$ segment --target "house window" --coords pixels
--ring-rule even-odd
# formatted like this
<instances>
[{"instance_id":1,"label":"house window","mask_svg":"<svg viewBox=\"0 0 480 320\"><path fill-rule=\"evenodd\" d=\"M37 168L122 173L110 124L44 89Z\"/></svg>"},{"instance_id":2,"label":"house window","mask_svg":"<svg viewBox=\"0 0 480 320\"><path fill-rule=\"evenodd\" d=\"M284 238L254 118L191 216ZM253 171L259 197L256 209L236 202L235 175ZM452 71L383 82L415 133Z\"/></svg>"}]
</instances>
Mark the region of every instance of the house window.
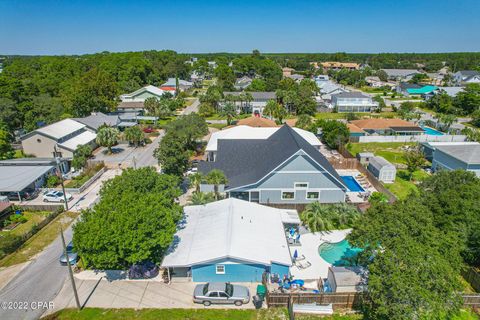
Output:
<instances>
[{"instance_id":1,"label":"house window","mask_svg":"<svg viewBox=\"0 0 480 320\"><path fill-rule=\"evenodd\" d=\"M41 143L41 139L39 139L35 140L39 143Z\"/></svg>"},{"instance_id":2,"label":"house window","mask_svg":"<svg viewBox=\"0 0 480 320\"><path fill-rule=\"evenodd\" d=\"M295 199L295 192L289 191L287 192L282 192L282 200L291 200Z\"/></svg>"},{"instance_id":3,"label":"house window","mask_svg":"<svg viewBox=\"0 0 480 320\"><path fill-rule=\"evenodd\" d=\"M225 274L225 265L216 265L216 274Z\"/></svg>"},{"instance_id":4,"label":"house window","mask_svg":"<svg viewBox=\"0 0 480 320\"><path fill-rule=\"evenodd\" d=\"M307 192L307 199L319 199L319 192Z\"/></svg>"},{"instance_id":5,"label":"house window","mask_svg":"<svg viewBox=\"0 0 480 320\"><path fill-rule=\"evenodd\" d=\"M304 182L296 182L294 185L296 189L304 189L308 188L308 183Z\"/></svg>"}]
</instances>

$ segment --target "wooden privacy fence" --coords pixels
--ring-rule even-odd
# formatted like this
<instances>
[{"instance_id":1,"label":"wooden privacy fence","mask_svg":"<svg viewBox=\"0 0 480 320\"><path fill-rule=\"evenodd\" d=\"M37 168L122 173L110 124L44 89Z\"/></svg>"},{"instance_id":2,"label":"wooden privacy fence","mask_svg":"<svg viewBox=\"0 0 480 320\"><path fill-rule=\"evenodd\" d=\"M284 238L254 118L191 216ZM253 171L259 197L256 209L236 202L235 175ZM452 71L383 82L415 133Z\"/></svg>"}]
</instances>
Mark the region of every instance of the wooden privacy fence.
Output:
<instances>
[{"instance_id":1,"label":"wooden privacy fence","mask_svg":"<svg viewBox=\"0 0 480 320\"><path fill-rule=\"evenodd\" d=\"M480 292L480 271L471 267L462 271L462 275L465 280L470 283L471 286L478 292Z\"/></svg>"},{"instance_id":2,"label":"wooden privacy fence","mask_svg":"<svg viewBox=\"0 0 480 320\"><path fill-rule=\"evenodd\" d=\"M305 293L273 293L267 292L266 301L268 307L283 307L288 308L293 304L310 304L314 303L323 305L328 304L332 304L334 310L339 309L353 309L360 310L364 297L364 293L321 293L317 294ZM463 306L471 308L480 308L480 294L462 294L463 302Z\"/></svg>"},{"instance_id":3,"label":"wooden privacy fence","mask_svg":"<svg viewBox=\"0 0 480 320\"><path fill-rule=\"evenodd\" d=\"M309 293L267 293L266 300L268 307L287 307L293 304L309 304L313 303L322 304L332 304L334 309L359 309L363 300L363 293L321 293L317 294Z\"/></svg>"}]
</instances>

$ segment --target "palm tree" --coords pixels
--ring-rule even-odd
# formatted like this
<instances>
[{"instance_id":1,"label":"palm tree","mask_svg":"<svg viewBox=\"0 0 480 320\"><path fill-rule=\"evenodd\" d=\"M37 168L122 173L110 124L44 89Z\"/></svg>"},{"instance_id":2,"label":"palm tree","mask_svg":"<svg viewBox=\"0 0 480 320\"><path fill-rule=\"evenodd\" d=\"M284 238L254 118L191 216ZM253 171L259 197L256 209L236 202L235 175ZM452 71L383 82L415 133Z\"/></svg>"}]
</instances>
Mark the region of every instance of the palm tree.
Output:
<instances>
[{"instance_id":1,"label":"palm tree","mask_svg":"<svg viewBox=\"0 0 480 320\"><path fill-rule=\"evenodd\" d=\"M115 145L118 141L119 131L115 128L114 128L106 126L99 130L97 134L96 141L100 146L107 147L108 149L108 153L111 153L112 151L111 147Z\"/></svg>"},{"instance_id":2,"label":"palm tree","mask_svg":"<svg viewBox=\"0 0 480 320\"><path fill-rule=\"evenodd\" d=\"M191 197L190 200L191 204L194 205L201 205L212 202L215 200L215 197L213 193L194 192Z\"/></svg>"},{"instance_id":3,"label":"palm tree","mask_svg":"<svg viewBox=\"0 0 480 320\"><path fill-rule=\"evenodd\" d=\"M451 114L443 114L438 117L439 121L443 124L443 129L448 132L451 126L456 120L456 116Z\"/></svg>"},{"instance_id":4,"label":"palm tree","mask_svg":"<svg viewBox=\"0 0 480 320\"><path fill-rule=\"evenodd\" d=\"M219 193L218 188L219 190L219 185L224 184L226 184L228 180L222 170L214 169L207 174L205 178L205 181L210 184L214 185L214 187L215 199L218 200L219 198Z\"/></svg>"},{"instance_id":5,"label":"palm tree","mask_svg":"<svg viewBox=\"0 0 480 320\"><path fill-rule=\"evenodd\" d=\"M137 146L145 139L143 131L137 126L132 126L134 127L130 127L126 128L124 133L125 137L125 138L128 142Z\"/></svg>"},{"instance_id":6,"label":"palm tree","mask_svg":"<svg viewBox=\"0 0 480 320\"><path fill-rule=\"evenodd\" d=\"M198 172L193 174L188 177L189 180L191 185L195 187L195 192L197 192L198 193L200 189L200 185L204 178L204 176L200 173Z\"/></svg>"},{"instance_id":7,"label":"palm tree","mask_svg":"<svg viewBox=\"0 0 480 320\"><path fill-rule=\"evenodd\" d=\"M318 202L314 202L309 204L306 208L300 215L302 221L310 230L312 232L328 231L334 229L334 226L332 222L331 211L326 210L326 206L321 204Z\"/></svg>"},{"instance_id":8,"label":"palm tree","mask_svg":"<svg viewBox=\"0 0 480 320\"><path fill-rule=\"evenodd\" d=\"M144 100L144 107L148 113L153 115L157 113L157 110L160 104L158 99L154 97L150 97Z\"/></svg>"},{"instance_id":9,"label":"palm tree","mask_svg":"<svg viewBox=\"0 0 480 320\"><path fill-rule=\"evenodd\" d=\"M223 107L221 111L220 110L220 115L226 117L227 119L227 125L231 125L232 119L236 117L237 115L236 111L235 106L232 102L227 102Z\"/></svg>"}]
</instances>

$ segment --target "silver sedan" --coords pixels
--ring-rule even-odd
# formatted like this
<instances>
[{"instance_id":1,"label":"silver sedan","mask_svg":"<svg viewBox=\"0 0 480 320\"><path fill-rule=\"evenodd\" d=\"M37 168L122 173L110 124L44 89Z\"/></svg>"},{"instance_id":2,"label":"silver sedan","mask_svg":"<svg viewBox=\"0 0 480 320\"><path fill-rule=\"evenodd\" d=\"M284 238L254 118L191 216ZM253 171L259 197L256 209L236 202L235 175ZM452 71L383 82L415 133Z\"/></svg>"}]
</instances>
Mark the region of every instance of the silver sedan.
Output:
<instances>
[{"instance_id":1,"label":"silver sedan","mask_svg":"<svg viewBox=\"0 0 480 320\"><path fill-rule=\"evenodd\" d=\"M196 303L203 303L206 307L212 304L235 304L236 306L240 306L249 302L250 296L248 288L244 286L238 285L233 285L229 283L207 283L195 286L194 293L193 301Z\"/></svg>"}]
</instances>

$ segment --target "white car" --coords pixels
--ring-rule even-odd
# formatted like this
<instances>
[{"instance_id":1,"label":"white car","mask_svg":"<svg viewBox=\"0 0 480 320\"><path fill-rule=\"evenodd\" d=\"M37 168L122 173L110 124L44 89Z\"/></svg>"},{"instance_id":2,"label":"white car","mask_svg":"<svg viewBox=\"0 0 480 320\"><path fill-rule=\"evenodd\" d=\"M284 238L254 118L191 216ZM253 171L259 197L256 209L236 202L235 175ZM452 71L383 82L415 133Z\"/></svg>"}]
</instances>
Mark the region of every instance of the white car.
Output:
<instances>
[{"instance_id":1,"label":"white car","mask_svg":"<svg viewBox=\"0 0 480 320\"><path fill-rule=\"evenodd\" d=\"M189 169L186 174L188 176L198 172L198 168L194 167L194 168Z\"/></svg>"},{"instance_id":2,"label":"white car","mask_svg":"<svg viewBox=\"0 0 480 320\"><path fill-rule=\"evenodd\" d=\"M55 191L50 191L44 194L43 197L43 201L46 202L65 202L65 198L63 192L54 190ZM67 202L73 199L72 195L68 193L66 193L65 196L66 196Z\"/></svg>"}]
</instances>

